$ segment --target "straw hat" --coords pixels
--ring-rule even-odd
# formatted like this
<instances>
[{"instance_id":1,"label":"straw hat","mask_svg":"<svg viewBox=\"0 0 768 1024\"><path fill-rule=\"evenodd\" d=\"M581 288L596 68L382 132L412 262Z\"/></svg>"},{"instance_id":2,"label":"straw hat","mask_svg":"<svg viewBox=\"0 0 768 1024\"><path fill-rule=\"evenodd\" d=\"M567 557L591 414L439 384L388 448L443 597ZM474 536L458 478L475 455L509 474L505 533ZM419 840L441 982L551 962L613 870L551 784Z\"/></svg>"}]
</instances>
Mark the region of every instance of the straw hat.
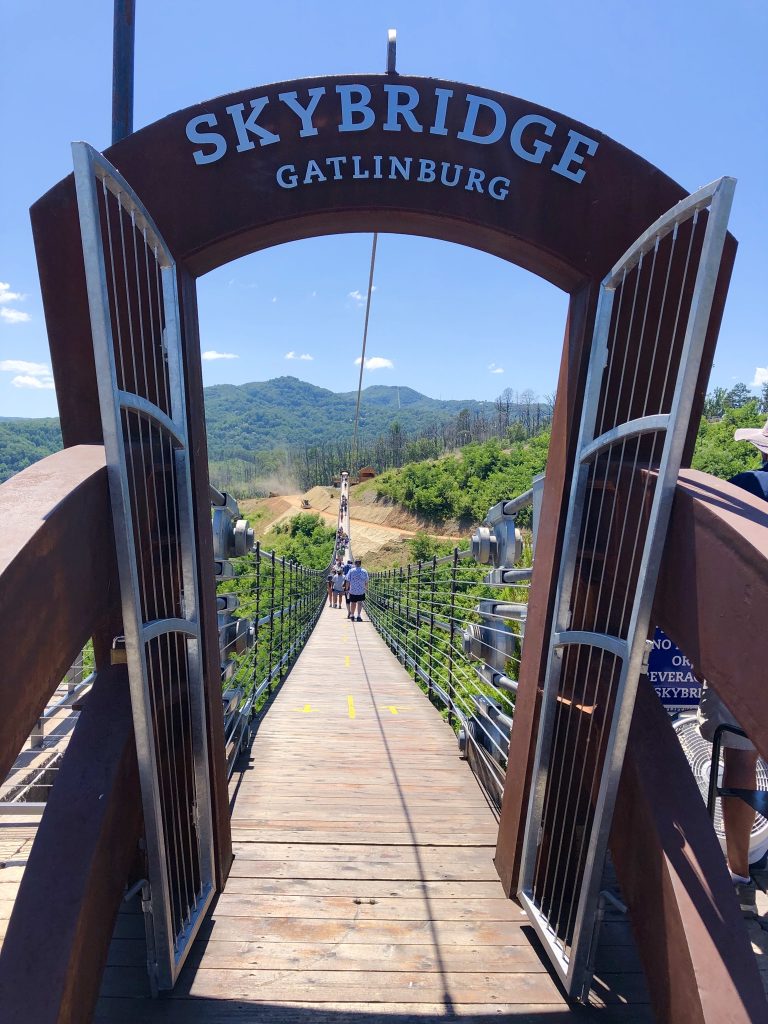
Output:
<instances>
[{"instance_id":1,"label":"straw hat","mask_svg":"<svg viewBox=\"0 0 768 1024\"><path fill-rule=\"evenodd\" d=\"M765 455L768 455L768 420L762 428L741 428L736 430L734 434L734 439L738 441L748 441L757 447L759 451Z\"/></svg>"}]
</instances>

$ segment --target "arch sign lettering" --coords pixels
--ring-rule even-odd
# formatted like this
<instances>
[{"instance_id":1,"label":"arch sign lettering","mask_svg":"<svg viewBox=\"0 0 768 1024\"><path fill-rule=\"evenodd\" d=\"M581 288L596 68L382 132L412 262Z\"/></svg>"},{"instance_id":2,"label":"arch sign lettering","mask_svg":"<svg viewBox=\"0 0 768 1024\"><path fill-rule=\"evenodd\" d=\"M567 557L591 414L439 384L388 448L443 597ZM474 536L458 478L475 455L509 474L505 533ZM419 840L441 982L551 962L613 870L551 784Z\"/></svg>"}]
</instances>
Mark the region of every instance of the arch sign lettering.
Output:
<instances>
[{"instance_id":1,"label":"arch sign lettering","mask_svg":"<svg viewBox=\"0 0 768 1024\"><path fill-rule=\"evenodd\" d=\"M455 138L484 148L504 141L515 156L578 183L585 179L584 157L596 154L599 142L569 127L565 143L554 154L552 140L558 123L541 113L525 113L508 125L507 111L498 100L468 92L453 131ZM298 166L291 162L278 167L275 177L280 188L289 189L348 178L354 181L409 180L441 187L460 188L502 201L508 198L512 180L504 173L489 173L479 168L417 155L376 154L367 166L361 154L341 154L325 158L323 167L311 157ZM277 98L296 118L292 136L302 139L318 136L322 128L327 135L364 134L377 126L371 87L361 83L336 85L330 96L325 85L308 88L303 102L295 88L277 93ZM187 122L186 134L191 143L200 145L191 154L198 166L222 160L231 146L239 153L282 143L281 135L264 127L261 119L269 117L270 95L262 95L224 107L228 119L223 124L214 110L196 115ZM438 86L418 86L382 83L386 113L380 131L412 135L413 149L418 150L419 134L449 136L448 117L455 90Z\"/></svg>"},{"instance_id":2,"label":"arch sign lettering","mask_svg":"<svg viewBox=\"0 0 768 1024\"><path fill-rule=\"evenodd\" d=\"M517 887L527 795L535 742L539 689L544 675L550 624L600 283L639 235L688 194L660 170L595 129L530 101L465 84L393 74L308 79L249 88L171 114L117 143L104 154L139 198L172 256L179 304L179 331L188 423L197 571L201 586L202 667L206 686L216 885L222 886L232 856L222 740L218 653L202 384L195 278L236 258L281 243L331 233L380 231L427 236L480 249L535 273L570 294L550 450L509 765L516 781L506 789L496 863L509 892ZM75 187L71 176L55 186L33 206L31 213L65 445L103 442ZM736 245L728 237L716 278L693 409L703 397ZM626 366L639 360L641 337L627 332ZM651 399L667 383L650 376L640 390Z\"/></svg>"}]
</instances>

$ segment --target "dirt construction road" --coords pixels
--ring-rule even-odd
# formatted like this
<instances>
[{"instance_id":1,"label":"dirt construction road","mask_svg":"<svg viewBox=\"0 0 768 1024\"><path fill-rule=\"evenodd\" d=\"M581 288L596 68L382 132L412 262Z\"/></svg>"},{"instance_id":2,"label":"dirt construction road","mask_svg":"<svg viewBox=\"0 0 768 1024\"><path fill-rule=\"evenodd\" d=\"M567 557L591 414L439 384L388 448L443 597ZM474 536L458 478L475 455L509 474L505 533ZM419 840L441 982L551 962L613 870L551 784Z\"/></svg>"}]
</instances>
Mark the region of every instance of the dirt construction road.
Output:
<instances>
[{"instance_id":1,"label":"dirt construction road","mask_svg":"<svg viewBox=\"0 0 768 1024\"><path fill-rule=\"evenodd\" d=\"M424 527L417 519L398 506L382 504L370 501L355 502L355 489L351 488L349 504L351 541L354 553L362 557L380 550L387 545L411 538ZM258 501L240 501L241 509L246 513L257 508L266 513L259 525L260 532L305 510L319 515L331 526L336 526L338 510L338 492L333 492L330 488L316 487L303 494L290 494ZM448 540L465 541L466 537L462 535L436 535L430 530L430 535ZM395 519L399 522L413 520L406 526L388 525L387 519ZM305 498L311 504L308 510L302 508L302 502Z\"/></svg>"}]
</instances>

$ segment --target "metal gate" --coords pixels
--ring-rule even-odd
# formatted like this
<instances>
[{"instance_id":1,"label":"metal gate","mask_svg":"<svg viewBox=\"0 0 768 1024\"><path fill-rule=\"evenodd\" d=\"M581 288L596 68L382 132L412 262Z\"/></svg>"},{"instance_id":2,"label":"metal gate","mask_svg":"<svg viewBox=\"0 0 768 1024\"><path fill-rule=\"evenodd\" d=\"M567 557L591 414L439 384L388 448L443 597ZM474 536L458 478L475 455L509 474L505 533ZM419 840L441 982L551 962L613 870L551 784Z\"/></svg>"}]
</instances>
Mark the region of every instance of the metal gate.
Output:
<instances>
[{"instance_id":1,"label":"metal gate","mask_svg":"<svg viewBox=\"0 0 768 1024\"><path fill-rule=\"evenodd\" d=\"M648 228L602 282L574 469L548 656L531 795L527 815L519 895L569 995L582 996L590 984L588 965L608 836L639 675L646 649L651 605L705 340L735 182L725 177L688 197Z\"/></svg>"},{"instance_id":2,"label":"metal gate","mask_svg":"<svg viewBox=\"0 0 768 1024\"><path fill-rule=\"evenodd\" d=\"M172 988L214 890L211 804L209 787L191 488L175 265L169 250L134 192L107 160L86 143L74 143L73 158L104 437L119 568L127 656L146 833L154 944L148 952L149 975L159 988Z\"/></svg>"}]
</instances>

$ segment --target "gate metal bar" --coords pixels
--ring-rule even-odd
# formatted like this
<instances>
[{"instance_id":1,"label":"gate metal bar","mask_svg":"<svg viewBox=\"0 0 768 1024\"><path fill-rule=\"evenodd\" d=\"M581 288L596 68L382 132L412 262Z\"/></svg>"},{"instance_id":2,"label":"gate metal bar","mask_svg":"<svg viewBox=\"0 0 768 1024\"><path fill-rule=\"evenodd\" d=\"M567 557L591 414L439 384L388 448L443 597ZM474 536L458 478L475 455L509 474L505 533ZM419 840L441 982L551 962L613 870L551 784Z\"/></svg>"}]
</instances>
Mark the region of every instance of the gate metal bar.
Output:
<instances>
[{"instance_id":1,"label":"gate metal bar","mask_svg":"<svg viewBox=\"0 0 768 1024\"><path fill-rule=\"evenodd\" d=\"M120 578L127 657L145 822L156 961L148 964L152 982L160 988L172 988L214 892L211 800L209 786L191 487L175 263L152 220L128 184L105 158L85 143L73 143L73 159Z\"/></svg>"},{"instance_id":2,"label":"gate metal bar","mask_svg":"<svg viewBox=\"0 0 768 1024\"><path fill-rule=\"evenodd\" d=\"M734 178L723 178L688 197L653 224L627 252L602 282L574 470L548 655L541 718L525 832L519 897L569 994L583 997L590 985L589 964L603 863L649 625L651 604L698 376L735 184ZM646 526L640 510L651 500Z\"/></svg>"}]
</instances>

